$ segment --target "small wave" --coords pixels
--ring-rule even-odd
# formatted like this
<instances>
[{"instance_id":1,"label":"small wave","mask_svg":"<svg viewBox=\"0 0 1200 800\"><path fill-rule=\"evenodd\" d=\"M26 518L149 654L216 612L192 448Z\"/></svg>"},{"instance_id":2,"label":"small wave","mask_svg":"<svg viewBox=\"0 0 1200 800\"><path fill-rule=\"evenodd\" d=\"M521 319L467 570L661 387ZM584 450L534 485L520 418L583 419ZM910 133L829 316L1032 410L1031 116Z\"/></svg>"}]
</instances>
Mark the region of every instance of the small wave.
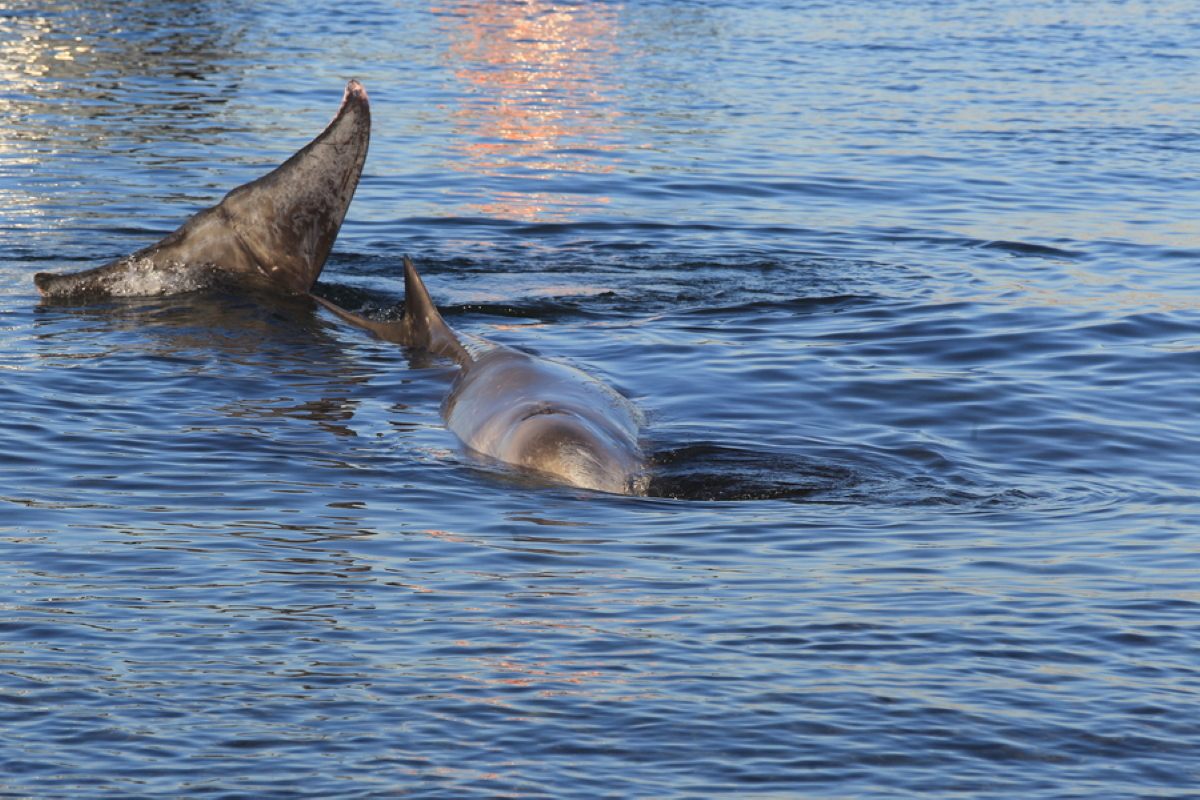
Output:
<instances>
[{"instance_id":1,"label":"small wave","mask_svg":"<svg viewBox=\"0 0 1200 800\"><path fill-rule=\"evenodd\" d=\"M471 259L421 256L420 266L443 314L450 318L465 314L543 319L590 318L615 314L643 316L672 312L755 309L783 310L791 314L850 306L878 298L877 274L886 267L838 258L772 257L750 254L702 258L672 255L606 257L592 252L560 252L541 257ZM370 305L390 307L402 301L402 263L399 256L341 256L337 257L316 291L349 309Z\"/></svg>"},{"instance_id":2,"label":"small wave","mask_svg":"<svg viewBox=\"0 0 1200 800\"><path fill-rule=\"evenodd\" d=\"M1080 257L1081 253L1073 251L1035 244L998 240L980 243L975 246L981 249L994 249L1003 250L1021 256L1044 257L1068 259L1075 259Z\"/></svg>"}]
</instances>

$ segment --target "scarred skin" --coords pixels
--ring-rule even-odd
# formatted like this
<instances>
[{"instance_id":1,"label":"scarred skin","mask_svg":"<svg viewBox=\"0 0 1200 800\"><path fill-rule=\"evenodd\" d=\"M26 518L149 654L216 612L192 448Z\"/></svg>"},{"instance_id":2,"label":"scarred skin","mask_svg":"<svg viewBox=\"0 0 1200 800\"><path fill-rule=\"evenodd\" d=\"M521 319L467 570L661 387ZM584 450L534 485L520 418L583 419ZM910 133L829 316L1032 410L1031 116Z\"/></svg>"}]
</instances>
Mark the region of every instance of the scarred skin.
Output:
<instances>
[{"instance_id":1,"label":"scarred skin","mask_svg":"<svg viewBox=\"0 0 1200 800\"><path fill-rule=\"evenodd\" d=\"M410 260L405 256L405 316L400 322L382 323L357 316L321 298L316 299L340 317L400 345L425 349L454 360L461 369L443 404L442 414L448 428L473 450L544 477L585 488L620 494L642 494L646 488L645 461L637 439L644 418L630 401L599 380L571 366L538 357L476 337L458 334L443 321Z\"/></svg>"},{"instance_id":2,"label":"scarred skin","mask_svg":"<svg viewBox=\"0 0 1200 800\"><path fill-rule=\"evenodd\" d=\"M320 135L269 174L232 190L219 204L198 213L166 238L131 255L96 268L73 274L39 273L33 277L38 290L47 298L74 301L88 301L105 297L176 294L216 286L295 294L307 292L314 285L332 248L358 184L369 145L370 113L366 89L353 79L347 85L339 112Z\"/></svg>"}]
</instances>

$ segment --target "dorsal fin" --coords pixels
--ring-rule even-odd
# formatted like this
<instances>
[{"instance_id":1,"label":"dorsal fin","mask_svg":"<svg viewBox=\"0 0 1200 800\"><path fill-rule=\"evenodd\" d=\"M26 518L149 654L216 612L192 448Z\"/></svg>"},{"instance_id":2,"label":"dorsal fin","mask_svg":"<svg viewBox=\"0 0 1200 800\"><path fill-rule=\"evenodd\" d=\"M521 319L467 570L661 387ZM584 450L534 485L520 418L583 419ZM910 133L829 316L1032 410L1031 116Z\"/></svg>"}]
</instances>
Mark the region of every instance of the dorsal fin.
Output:
<instances>
[{"instance_id":1,"label":"dorsal fin","mask_svg":"<svg viewBox=\"0 0 1200 800\"><path fill-rule=\"evenodd\" d=\"M407 347L421 348L452 359L459 364L468 364L472 359L471 352L463 345L458 334L444 322L408 255L403 257L405 270L405 310L403 319L397 322L378 322L349 312L329 301L311 294L314 299L345 321L369 331L381 339Z\"/></svg>"},{"instance_id":2,"label":"dorsal fin","mask_svg":"<svg viewBox=\"0 0 1200 800\"><path fill-rule=\"evenodd\" d=\"M415 345L452 359L458 363L468 362L471 357L457 333L445 323L409 257L405 255L403 259L405 271L405 320L410 326L410 334L418 341Z\"/></svg>"}]
</instances>

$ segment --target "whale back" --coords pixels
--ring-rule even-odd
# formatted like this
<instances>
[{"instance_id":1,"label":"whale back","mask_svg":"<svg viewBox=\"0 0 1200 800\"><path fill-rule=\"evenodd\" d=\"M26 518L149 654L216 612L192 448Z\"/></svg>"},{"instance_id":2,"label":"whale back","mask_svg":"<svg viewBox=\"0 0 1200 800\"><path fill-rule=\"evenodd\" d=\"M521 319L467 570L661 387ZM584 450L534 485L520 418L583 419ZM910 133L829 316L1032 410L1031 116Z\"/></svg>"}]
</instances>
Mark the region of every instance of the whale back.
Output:
<instances>
[{"instance_id":1,"label":"whale back","mask_svg":"<svg viewBox=\"0 0 1200 800\"><path fill-rule=\"evenodd\" d=\"M579 486L619 494L639 494L637 480L645 466L637 440L643 416L631 402L608 385L577 368L510 348L498 346L476 358L458 377L441 410L447 426L471 449L521 468Z\"/></svg>"}]
</instances>

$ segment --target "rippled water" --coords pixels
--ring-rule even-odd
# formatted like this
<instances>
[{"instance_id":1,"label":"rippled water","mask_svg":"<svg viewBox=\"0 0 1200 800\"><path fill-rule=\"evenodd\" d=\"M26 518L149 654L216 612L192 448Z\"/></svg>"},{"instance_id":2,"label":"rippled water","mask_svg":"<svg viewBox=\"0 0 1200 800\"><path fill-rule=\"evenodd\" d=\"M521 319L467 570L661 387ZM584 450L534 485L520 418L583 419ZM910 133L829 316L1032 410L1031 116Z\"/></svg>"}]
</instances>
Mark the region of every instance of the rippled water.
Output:
<instances>
[{"instance_id":1,"label":"rippled water","mask_svg":"<svg viewBox=\"0 0 1200 800\"><path fill-rule=\"evenodd\" d=\"M57 2L0 6L0 392L4 453L0 468L0 792L6 796L220 796L1009 797L1190 796L1200 784L1200 478L1200 360L1199 21L1185 2L936 3L591 2L283 3ZM137 250L287 157L327 123L350 76L368 86L375 126L365 175L318 291L348 306L388 313L402 295L401 254L411 254L455 327L580 365L612 382L646 409L656 497L613 497L539 483L465 454L437 416L453 367L369 338L304 302L207 294L58 306L39 303L31 274L82 269Z\"/></svg>"}]
</instances>

